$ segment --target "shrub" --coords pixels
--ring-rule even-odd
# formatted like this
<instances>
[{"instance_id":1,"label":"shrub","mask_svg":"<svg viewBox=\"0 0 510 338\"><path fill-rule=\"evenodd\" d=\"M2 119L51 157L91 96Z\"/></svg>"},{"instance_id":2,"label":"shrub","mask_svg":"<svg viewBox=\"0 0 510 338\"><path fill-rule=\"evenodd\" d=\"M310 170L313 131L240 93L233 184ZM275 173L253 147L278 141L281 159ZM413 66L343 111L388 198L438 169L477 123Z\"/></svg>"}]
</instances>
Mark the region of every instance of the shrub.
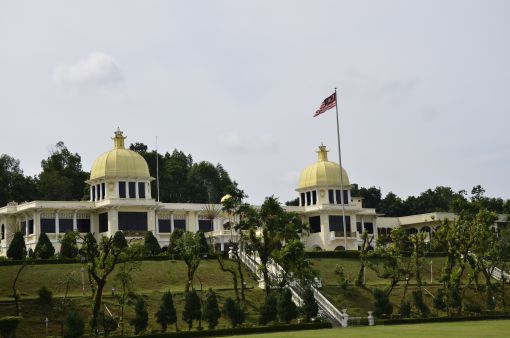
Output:
<instances>
[{"instance_id":1,"label":"shrub","mask_svg":"<svg viewBox=\"0 0 510 338\"><path fill-rule=\"evenodd\" d=\"M433 306L438 310L444 311L447 309L445 293L443 289L439 289L434 297L433 302Z\"/></svg>"},{"instance_id":2,"label":"shrub","mask_svg":"<svg viewBox=\"0 0 510 338\"><path fill-rule=\"evenodd\" d=\"M204 256L208 254L210 250L209 245L206 238L204 233L201 231L200 230L199 235L200 251L203 256L204 254Z\"/></svg>"},{"instance_id":3,"label":"shrub","mask_svg":"<svg viewBox=\"0 0 510 338\"><path fill-rule=\"evenodd\" d=\"M399 307L399 313L401 318L409 318L411 314L411 303L403 299Z\"/></svg>"},{"instance_id":4,"label":"shrub","mask_svg":"<svg viewBox=\"0 0 510 338\"><path fill-rule=\"evenodd\" d=\"M377 288L373 290L374 300L374 312L375 316L387 315L391 315L393 311L393 306L389 301L389 299L387 295L383 290Z\"/></svg>"},{"instance_id":5,"label":"shrub","mask_svg":"<svg viewBox=\"0 0 510 338\"><path fill-rule=\"evenodd\" d=\"M60 255L61 257L70 258L74 258L77 256L78 252L78 248L76 238L76 234L73 232L66 232L63 237L60 241L61 246L60 249Z\"/></svg>"},{"instance_id":6,"label":"shrub","mask_svg":"<svg viewBox=\"0 0 510 338\"><path fill-rule=\"evenodd\" d=\"M26 249L24 238L23 234L20 232L16 232L14 235L7 252L7 257L8 257L14 260L20 260L25 258L27 254Z\"/></svg>"},{"instance_id":7,"label":"shrub","mask_svg":"<svg viewBox=\"0 0 510 338\"><path fill-rule=\"evenodd\" d=\"M43 286L37 291L38 295L38 300L44 310L44 313L47 314L51 308L53 303L53 298L52 293L47 287Z\"/></svg>"},{"instance_id":8,"label":"shrub","mask_svg":"<svg viewBox=\"0 0 510 338\"><path fill-rule=\"evenodd\" d=\"M233 298L228 297L225 301L223 309L223 313L227 319L231 322L232 327L234 328L243 323L245 319L245 315L243 310L240 306L239 303L234 302Z\"/></svg>"},{"instance_id":9,"label":"shrub","mask_svg":"<svg viewBox=\"0 0 510 338\"><path fill-rule=\"evenodd\" d=\"M35 257L38 258L43 259L47 259L53 257L55 253L55 249L53 246L46 233L41 233L39 236L34 252Z\"/></svg>"},{"instance_id":10,"label":"shrub","mask_svg":"<svg viewBox=\"0 0 510 338\"><path fill-rule=\"evenodd\" d=\"M292 294L289 288L285 288L281 290L279 295L277 305L277 309L278 317L280 322L289 323L293 319L297 318L297 309L296 305L292 302Z\"/></svg>"},{"instance_id":11,"label":"shrub","mask_svg":"<svg viewBox=\"0 0 510 338\"><path fill-rule=\"evenodd\" d=\"M217 298L215 292L210 288L206 295L206 299L203 311L203 318L208 324L209 329L213 329L217 326L221 313L218 306Z\"/></svg>"},{"instance_id":12,"label":"shrub","mask_svg":"<svg viewBox=\"0 0 510 338\"><path fill-rule=\"evenodd\" d=\"M64 338L70 338L81 337L84 333L84 322L83 320L76 311L71 311L67 316L64 323Z\"/></svg>"},{"instance_id":13,"label":"shrub","mask_svg":"<svg viewBox=\"0 0 510 338\"><path fill-rule=\"evenodd\" d=\"M104 311L100 311L102 312L99 312L98 321L98 325L103 328L104 336L108 337L110 333L114 331L118 328L118 324L116 320L112 317L108 315L105 314Z\"/></svg>"},{"instance_id":14,"label":"shrub","mask_svg":"<svg viewBox=\"0 0 510 338\"><path fill-rule=\"evenodd\" d=\"M161 252L161 248L158 241L153 234L152 231L147 231L144 236L144 250L146 254L151 255L157 255Z\"/></svg>"},{"instance_id":15,"label":"shrub","mask_svg":"<svg viewBox=\"0 0 510 338\"><path fill-rule=\"evenodd\" d=\"M482 311L482 309L480 305L475 303L468 303L464 305L464 311L470 313L476 314L480 314Z\"/></svg>"},{"instance_id":16,"label":"shrub","mask_svg":"<svg viewBox=\"0 0 510 338\"><path fill-rule=\"evenodd\" d=\"M7 316L5 317L1 317L0 320L0 336L3 338L14 338L16 329L23 318L19 316Z\"/></svg>"},{"instance_id":17,"label":"shrub","mask_svg":"<svg viewBox=\"0 0 510 338\"><path fill-rule=\"evenodd\" d=\"M185 303L182 318L188 325L188 330L191 330L193 324L193 320L200 320L202 315L201 311L201 307L200 300L195 290L193 289L185 294Z\"/></svg>"},{"instance_id":18,"label":"shrub","mask_svg":"<svg viewBox=\"0 0 510 338\"><path fill-rule=\"evenodd\" d=\"M163 294L161 301L160 307L156 315L156 319L157 323L161 325L162 331L165 332L167 328L168 324L176 323L176 332L177 330L177 317L175 308L173 302L173 298L171 292L168 291Z\"/></svg>"},{"instance_id":19,"label":"shrub","mask_svg":"<svg viewBox=\"0 0 510 338\"><path fill-rule=\"evenodd\" d=\"M130 321L130 325L134 326L135 334L139 334L139 333L144 331L148 326L148 311L147 313L145 302L141 296L137 296L134 303L135 317Z\"/></svg>"},{"instance_id":20,"label":"shrub","mask_svg":"<svg viewBox=\"0 0 510 338\"><path fill-rule=\"evenodd\" d=\"M263 325L267 325L269 322L276 321L277 317L277 299L273 292L272 294L267 295L263 304L260 309L259 322L259 324Z\"/></svg>"},{"instance_id":21,"label":"shrub","mask_svg":"<svg viewBox=\"0 0 510 338\"><path fill-rule=\"evenodd\" d=\"M315 318L317 316L318 310L318 305L315 299L313 291L311 287L309 287L305 289L303 296L303 305L301 309L304 315L305 322L309 322L311 318Z\"/></svg>"},{"instance_id":22,"label":"shrub","mask_svg":"<svg viewBox=\"0 0 510 338\"><path fill-rule=\"evenodd\" d=\"M423 300L423 295L421 290L416 290L412 292L412 295L415 307L417 308L420 313L422 317L428 317L430 314L430 310Z\"/></svg>"}]
</instances>

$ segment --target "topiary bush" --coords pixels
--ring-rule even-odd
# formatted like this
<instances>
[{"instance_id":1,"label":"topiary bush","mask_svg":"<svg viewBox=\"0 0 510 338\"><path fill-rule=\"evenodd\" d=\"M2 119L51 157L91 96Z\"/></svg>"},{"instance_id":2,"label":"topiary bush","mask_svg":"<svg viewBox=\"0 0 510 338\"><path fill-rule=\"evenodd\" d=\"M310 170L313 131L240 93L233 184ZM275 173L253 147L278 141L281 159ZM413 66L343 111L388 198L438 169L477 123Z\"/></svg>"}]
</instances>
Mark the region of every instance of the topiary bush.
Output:
<instances>
[{"instance_id":1,"label":"topiary bush","mask_svg":"<svg viewBox=\"0 0 510 338\"><path fill-rule=\"evenodd\" d=\"M375 316L390 315L392 314L393 310L393 305L391 304L387 295L383 290L377 288L373 290L374 300L374 312Z\"/></svg>"},{"instance_id":2,"label":"topiary bush","mask_svg":"<svg viewBox=\"0 0 510 338\"><path fill-rule=\"evenodd\" d=\"M7 257L12 259L15 260L21 260L25 258L27 254L24 237L22 233L20 232L16 232L13 237L8 249L7 253Z\"/></svg>"},{"instance_id":3,"label":"topiary bush","mask_svg":"<svg viewBox=\"0 0 510 338\"><path fill-rule=\"evenodd\" d=\"M159 309L156 314L156 319L157 323L161 325L162 331L165 332L167 328L168 324L176 323L176 332L177 330L177 316L175 307L173 302L173 298L171 292L169 291L164 293L162 297L161 302Z\"/></svg>"},{"instance_id":4,"label":"topiary bush","mask_svg":"<svg viewBox=\"0 0 510 338\"><path fill-rule=\"evenodd\" d=\"M84 333L84 322L83 320L76 311L71 311L67 316L64 323L64 338L72 338L81 337Z\"/></svg>"},{"instance_id":5,"label":"topiary bush","mask_svg":"<svg viewBox=\"0 0 510 338\"><path fill-rule=\"evenodd\" d=\"M161 248L158 241L153 234L152 231L147 231L144 236L144 248L145 254L150 255L157 255L161 252Z\"/></svg>"},{"instance_id":6,"label":"topiary bush","mask_svg":"<svg viewBox=\"0 0 510 338\"><path fill-rule=\"evenodd\" d=\"M37 258L44 259L48 259L54 256L55 253L55 249L51 242L46 234L47 233L41 233L38 239L34 252L35 257Z\"/></svg>"},{"instance_id":7,"label":"topiary bush","mask_svg":"<svg viewBox=\"0 0 510 338\"><path fill-rule=\"evenodd\" d=\"M67 258L71 258L71 259L76 257L78 253L78 249L76 237L76 233L72 232L66 232L63 237L60 241L61 246L60 249L60 256L63 257Z\"/></svg>"},{"instance_id":8,"label":"topiary bush","mask_svg":"<svg viewBox=\"0 0 510 338\"><path fill-rule=\"evenodd\" d=\"M311 318L315 318L317 316L318 312L318 305L315 299L313 291L311 287L309 287L305 289L303 296L303 305L301 308L302 314L303 312L305 322L309 322Z\"/></svg>"},{"instance_id":9,"label":"topiary bush","mask_svg":"<svg viewBox=\"0 0 510 338\"><path fill-rule=\"evenodd\" d=\"M209 289L206 296L206 299L203 311L203 318L208 324L208 329L214 329L218 325L218 321L221 316L221 312L220 312L217 300L216 293L211 289Z\"/></svg>"},{"instance_id":10,"label":"topiary bush","mask_svg":"<svg viewBox=\"0 0 510 338\"><path fill-rule=\"evenodd\" d=\"M277 317L277 299L274 293L269 293L271 294L267 295L263 304L260 309L259 320L259 324L264 325L266 325L271 322L276 321Z\"/></svg>"},{"instance_id":11,"label":"topiary bush","mask_svg":"<svg viewBox=\"0 0 510 338\"><path fill-rule=\"evenodd\" d=\"M291 320L297 318L297 308L292 299L292 294L289 288L285 288L281 290L278 298L277 307L278 318L280 322L286 323L290 323Z\"/></svg>"}]
</instances>

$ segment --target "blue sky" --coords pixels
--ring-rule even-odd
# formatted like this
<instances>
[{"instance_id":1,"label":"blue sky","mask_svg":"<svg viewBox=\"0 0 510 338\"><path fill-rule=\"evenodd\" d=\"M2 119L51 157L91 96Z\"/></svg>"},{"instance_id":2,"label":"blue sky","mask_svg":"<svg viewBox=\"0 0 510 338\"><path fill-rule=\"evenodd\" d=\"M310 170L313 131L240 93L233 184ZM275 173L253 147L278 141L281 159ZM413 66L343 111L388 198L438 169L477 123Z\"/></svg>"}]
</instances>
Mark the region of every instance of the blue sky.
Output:
<instances>
[{"instance_id":1,"label":"blue sky","mask_svg":"<svg viewBox=\"0 0 510 338\"><path fill-rule=\"evenodd\" d=\"M313 112L335 86L339 91L343 163L352 182L365 186L377 186L405 197L441 184L459 190L482 184L489 195L510 198L510 116L510 1L311 1L43 1L0 1L0 112L2 120L0 151L19 159L26 174L35 174L53 145L62 139L71 151L80 153L86 171L97 156L111 147L111 135L118 125L126 133L128 142L143 142L154 148L157 134L160 150L181 149L196 159L222 163L256 204L272 193L283 201L294 198L300 171L316 159L315 149L322 142L331 149L330 159L337 159L334 110L314 119Z\"/></svg>"}]
</instances>

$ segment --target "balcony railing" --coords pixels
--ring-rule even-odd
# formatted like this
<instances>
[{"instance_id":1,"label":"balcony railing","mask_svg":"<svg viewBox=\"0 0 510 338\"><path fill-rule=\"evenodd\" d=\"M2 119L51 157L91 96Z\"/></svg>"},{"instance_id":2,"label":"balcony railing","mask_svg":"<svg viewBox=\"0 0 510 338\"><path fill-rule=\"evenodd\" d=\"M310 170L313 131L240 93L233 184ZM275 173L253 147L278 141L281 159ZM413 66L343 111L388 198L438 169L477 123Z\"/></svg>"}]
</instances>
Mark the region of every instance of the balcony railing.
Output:
<instances>
[{"instance_id":1,"label":"balcony railing","mask_svg":"<svg viewBox=\"0 0 510 338\"><path fill-rule=\"evenodd\" d=\"M342 231L331 231L331 237L338 238L344 238L344 232ZM347 232L347 236L345 237L357 237L357 233L355 232Z\"/></svg>"}]
</instances>

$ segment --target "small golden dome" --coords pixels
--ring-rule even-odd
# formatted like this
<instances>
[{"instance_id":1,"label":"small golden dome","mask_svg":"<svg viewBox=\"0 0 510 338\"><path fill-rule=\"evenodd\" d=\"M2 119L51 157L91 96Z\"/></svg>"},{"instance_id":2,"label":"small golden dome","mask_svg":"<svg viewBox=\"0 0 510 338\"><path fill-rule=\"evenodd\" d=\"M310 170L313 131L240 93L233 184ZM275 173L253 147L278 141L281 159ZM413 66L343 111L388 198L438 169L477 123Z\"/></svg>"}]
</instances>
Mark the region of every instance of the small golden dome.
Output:
<instances>
[{"instance_id":1,"label":"small golden dome","mask_svg":"<svg viewBox=\"0 0 510 338\"><path fill-rule=\"evenodd\" d=\"M118 129L112 139L114 142L114 147L113 149L102 154L94 161L90 175L90 180L93 180L101 178L129 178L146 179L150 178L148 164L142 156L136 152L125 148L124 143L125 136L123 136L123 132Z\"/></svg>"},{"instance_id":2,"label":"small golden dome","mask_svg":"<svg viewBox=\"0 0 510 338\"><path fill-rule=\"evenodd\" d=\"M317 162L305 168L301 173L298 190L319 187L329 187L333 188L340 187L340 168L339 164L329 161L328 160L326 147L322 144L319 148ZM348 189L350 184L348 176L345 170L342 167L343 189Z\"/></svg>"}]
</instances>

